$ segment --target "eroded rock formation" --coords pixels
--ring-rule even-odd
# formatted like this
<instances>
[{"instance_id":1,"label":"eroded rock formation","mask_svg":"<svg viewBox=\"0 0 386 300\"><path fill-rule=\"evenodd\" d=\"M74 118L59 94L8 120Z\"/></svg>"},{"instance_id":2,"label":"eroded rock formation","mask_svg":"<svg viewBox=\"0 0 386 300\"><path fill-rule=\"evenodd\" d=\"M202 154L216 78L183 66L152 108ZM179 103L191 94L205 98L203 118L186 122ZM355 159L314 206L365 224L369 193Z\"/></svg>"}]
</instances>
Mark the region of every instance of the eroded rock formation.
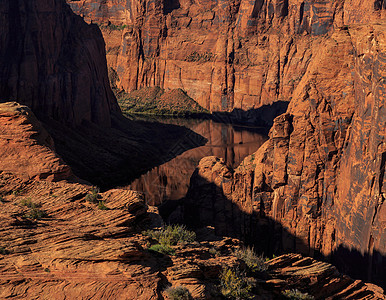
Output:
<instances>
[{"instance_id":1,"label":"eroded rock formation","mask_svg":"<svg viewBox=\"0 0 386 300\"><path fill-rule=\"evenodd\" d=\"M94 0L76 1L67 0L72 9L87 21L101 25L106 44L108 65L118 74L117 86L129 91L148 86L159 86L165 89L182 88L203 107L212 111L230 111L238 108L243 110L256 109L264 105L269 105L276 101L290 101L296 88L305 74L309 64L324 42L324 35L338 28L357 23L364 23L385 17L384 2L376 0L358 1L347 0L343 1L332 0L326 1L268 0L196 1L176 0L139 1L131 0L109 1Z\"/></svg>"},{"instance_id":2,"label":"eroded rock formation","mask_svg":"<svg viewBox=\"0 0 386 300\"><path fill-rule=\"evenodd\" d=\"M55 152L54 143L51 137L28 107L19 104L14 102L0 103L0 170L6 172L10 172L26 180L31 179L43 179L55 181L69 179L72 175L70 167L59 158Z\"/></svg>"},{"instance_id":3,"label":"eroded rock formation","mask_svg":"<svg viewBox=\"0 0 386 300\"><path fill-rule=\"evenodd\" d=\"M103 38L96 25L87 25L80 17L75 15L62 0L21 0L19 1L1 1L0 8L1 47L0 54L0 102L16 101L30 107L39 117L52 118L72 127L79 125L84 121L89 121L102 126L111 126L111 112L119 111L115 98L110 88L107 73L105 52Z\"/></svg>"},{"instance_id":4,"label":"eroded rock formation","mask_svg":"<svg viewBox=\"0 0 386 300\"><path fill-rule=\"evenodd\" d=\"M219 293L217 285L220 271L225 266L231 267L240 264L233 252L240 247L240 241L229 238L199 243L191 243L174 247L176 255L167 256L147 251L151 239L139 233L161 219L154 212L150 213L141 194L133 191L114 189L97 195L90 193L90 186L79 183L70 183L65 180L54 182L49 180L66 179L63 169L68 173L69 167L60 161L53 151L52 140L36 119L30 110L14 103L0 104L0 133L1 149L7 149L10 153L1 156L0 163L0 298L28 299L32 298L65 299L95 298L136 299L166 299L165 289L170 285L187 287L196 299L218 299ZM296 255L289 255L273 259L269 264L269 276L259 283L259 292L267 299L275 299L283 290L297 288L313 294L318 297L346 295L352 297L359 294L370 299L383 299L383 291L378 287L355 280L341 274L331 265ZM316 277L320 279L309 284L310 280ZM51 175L47 176L47 168L51 170ZM19 161L11 155L19 155Z\"/></svg>"},{"instance_id":5,"label":"eroded rock formation","mask_svg":"<svg viewBox=\"0 0 386 300\"><path fill-rule=\"evenodd\" d=\"M249 157L233 172L216 158L212 157L202 160L194 176L186 205L186 217L191 207L196 213L193 221L216 225L218 233L242 236L265 251L296 251L310 255L331 257L341 270L349 271L356 276L384 283L386 266L386 210L384 184L385 180L385 124L386 120L385 101L385 22L372 25L353 25L345 29L337 30L329 37L324 37L324 44L310 63L305 75L297 87L287 113L276 118L268 141L256 153Z\"/></svg>"}]
</instances>

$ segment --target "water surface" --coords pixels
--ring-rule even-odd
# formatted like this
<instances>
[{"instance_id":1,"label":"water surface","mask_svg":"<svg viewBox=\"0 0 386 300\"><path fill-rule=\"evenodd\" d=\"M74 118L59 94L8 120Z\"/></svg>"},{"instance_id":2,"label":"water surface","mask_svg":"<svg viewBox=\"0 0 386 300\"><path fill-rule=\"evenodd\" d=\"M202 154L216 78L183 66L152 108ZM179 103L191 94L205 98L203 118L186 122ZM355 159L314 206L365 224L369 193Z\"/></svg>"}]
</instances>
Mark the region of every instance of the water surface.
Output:
<instances>
[{"instance_id":1,"label":"water surface","mask_svg":"<svg viewBox=\"0 0 386 300\"><path fill-rule=\"evenodd\" d=\"M266 131L261 128L255 127L242 127L229 124L215 122L211 120L187 119L153 119L152 122L156 122L169 123L186 127L206 138L209 141L203 146L188 150L179 155L173 159L161 165L154 168L132 182L127 188L143 192L149 205L158 205L168 200L178 200L185 196L189 187L190 178L199 162L204 156L216 156L222 158L228 166L234 168L238 166L245 157L253 153L267 140ZM177 141L170 149L178 150L182 145Z\"/></svg>"}]
</instances>

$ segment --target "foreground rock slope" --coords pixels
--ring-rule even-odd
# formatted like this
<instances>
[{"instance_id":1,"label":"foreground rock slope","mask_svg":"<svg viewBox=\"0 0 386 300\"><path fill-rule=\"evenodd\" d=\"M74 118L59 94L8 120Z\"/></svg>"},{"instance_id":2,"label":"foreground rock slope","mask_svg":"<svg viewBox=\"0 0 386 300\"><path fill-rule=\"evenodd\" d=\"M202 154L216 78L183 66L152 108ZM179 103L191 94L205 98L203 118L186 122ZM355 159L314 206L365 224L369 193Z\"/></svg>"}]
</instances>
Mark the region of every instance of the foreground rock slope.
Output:
<instances>
[{"instance_id":1,"label":"foreground rock slope","mask_svg":"<svg viewBox=\"0 0 386 300\"><path fill-rule=\"evenodd\" d=\"M147 250L150 240L139 232L147 228L158 218L151 213L138 192L116 189L101 193L95 199L99 204L93 202L91 187L80 183L71 183L67 180L55 181L64 178L38 176L46 173L45 164L56 161L55 154L47 143L38 141L50 141L49 137L27 107L12 104L0 104L2 128L0 139L31 145L29 154L38 157L45 155L47 159L26 162L16 169L6 168L14 158L3 156L0 166L0 299L89 299L167 299L166 288L171 285L175 287L182 285L188 288L195 299L222 299L219 293L219 273L222 268L240 264L233 252L240 247L240 241L228 238L191 243L174 247L175 255L161 255ZM267 274L256 281L255 299L278 299L282 291L296 288L313 295L318 299L329 297L333 299L385 299L381 288L341 275L332 265L294 254L288 254L269 261ZM34 178L27 178L22 171L30 169L34 165ZM41 128L31 135L31 128ZM23 127L19 127L20 120L24 120ZM9 149L18 149L5 146Z\"/></svg>"}]
</instances>

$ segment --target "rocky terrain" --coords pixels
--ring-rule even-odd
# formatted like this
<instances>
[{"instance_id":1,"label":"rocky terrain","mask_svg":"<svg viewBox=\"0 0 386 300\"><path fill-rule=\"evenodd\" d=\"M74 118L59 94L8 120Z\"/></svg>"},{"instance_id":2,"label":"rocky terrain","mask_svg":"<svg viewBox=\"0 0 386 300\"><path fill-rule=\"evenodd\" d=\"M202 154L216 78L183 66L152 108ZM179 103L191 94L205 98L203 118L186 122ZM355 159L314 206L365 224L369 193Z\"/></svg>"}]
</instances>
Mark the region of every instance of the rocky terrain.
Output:
<instances>
[{"instance_id":1,"label":"rocky terrain","mask_svg":"<svg viewBox=\"0 0 386 300\"><path fill-rule=\"evenodd\" d=\"M326 36L339 29L356 24L374 22L385 19L385 1L373 0L360 1L348 0L310 0L302 1L274 0L190 1L186 0L142 1L125 0L115 1L89 0L77 1L67 0L73 11L83 17L85 21L100 25L106 44L108 66L117 74L117 87L130 91L150 86L158 86L164 89L181 88L203 107L211 111L257 110L262 106L296 98L294 91L306 74L311 61L316 61L320 47L324 46Z\"/></svg>"},{"instance_id":2,"label":"rocky terrain","mask_svg":"<svg viewBox=\"0 0 386 300\"><path fill-rule=\"evenodd\" d=\"M306 73L294 92L293 98L286 113L276 118L270 133L270 139L254 154L249 157L235 170L229 169L218 158L210 157L202 160L192 179L189 193L185 203L185 218L194 215L190 223L214 225L219 234L243 237L251 243L258 244L265 253L294 251L308 255L330 259L342 270L359 278L363 278L385 285L386 254L386 210L384 186L385 180L385 127L386 117L385 104L385 22L371 25L355 25L337 30L329 37L324 37L324 44L309 65Z\"/></svg>"},{"instance_id":3,"label":"rocky terrain","mask_svg":"<svg viewBox=\"0 0 386 300\"><path fill-rule=\"evenodd\" d=\"M7 167L18 160L10 156L0 161L0 298L5 299L147 299L169 299L165 290L169 286L185 286L195 299L222 299L219 290L219 274L222 268L242 265L234 251L240 247L240 242L231 238L219 239L202 239L198 242L174 246L175 255L164 255L147 250L151 240L140 231L163 222L153 209L148 209L139 193L116 189L95 195L90 186L78 183L70 183L71 171L57 157L52 148L49 137L28 108L11 103L0 104L1 141L6 140L28 148L30 155L47 157L38 163L34 160L23 160L23 165L18 170ZM335 267L297 254L288 254L268 261L266 273L255 278L253 292L255 299L285 299L281 292L287 290L298 289L319 299L384 299L382 288L355 280L339 273ZM47 176L46 163L52 165L52 175L60 168L68 170L61 177ZM29 178L21 174L21 169L29 173ZM7 149L19 149L10 145Z\"/></svg>"},{"instance_id":4,"label":"rocky terrain","mask_svg":"<svg viewBox=\"0 0 386 300\"><path fill-rule=\"evenodd\" d=\"M111 125L111 112L118 112L119 108L112 93L107 76L106 59L103 38L97 26L90 26L84 23L80 17L73 14L67 5L61 1L54 1L27 0L23 1L3 1L0 5L1 24L0 77L0 88L1 102L8 101L17 101L28 106L41 118L52 118L72 127L79 125L84 121L90 121L96 124L107 126Z\"/></svg>"},{"instance_id":5,"label":"rocky terrain","mask_svg":"<svg viewBox=\"0 0 386 300\"><path fill-rule=\"evenodd\" d=\"M109 84L104 43L100 30L96 25L87 25L80 16L75 15L63 0L44 1L40 0L27 1L3 1L0 5L1 22L0 31L1 40L0 61L0 102L15 101L29 107L39 119L55 141L57 153L71 166L74 173L80 177L102 187L110 187L130 180L149 169L163 162L173 158L182 151L204 143L201 137L184 128L170 125L151 126L142 122L130 121L122 116L118 104ZM174 144L180 140L182 149L175 149ZM31 159L44 160L43 155ZM47 173L50 166L46 165ZM13 165L14 170L19 166Z\"/></svg>"},{"instance_id":6,"label":"rocky terrain","mask_svg":"<svg viewBox=\"0 0 386 300\"><path fill-rule=\"evenodd\" d=\"M219 275L222 268L243 265L233 252L240 246L239 236L267 254L295 251L302 254L288 254L269 261L267 271L251 278L253 296L268 299L283 297L282 291L297 289L318 299L384 299L382 288L341 274L385 285L385 174L385 42L384 1L283 1L187 2L69 1L71 8L82 16L75 16L63 0L8 1L1 2L0 97L0 145L0 297L12 299L48 298L69 299L96 298L167 299L165 287L184 285L196 299L219 298ZM106 188L205 141L187 129L168 125L155 127L123 118L109 84L102 37L96 25L84 23L81 17L100 26L107 42L107 62L118 74L117 86L129 90L147 86L159 86L164 89L181 88L202 106L211 110L254 109L282 101L291 101L286 113L276 118L268 141L234 171L214 157L203 159L192 178L190 190L181 209L183 221L197 226L214 225L215 232L225 238L200 238L200 242L173 246L174 255L161 255L147 249L154 241L140 232L163 223L153 207L147 207L138 192L116 189L99 192L84 180L92 180ZM172 142L176 138L187 137L183 147ZM330 259L338 268L313 258Z\"/></svg>"}]
</instances>

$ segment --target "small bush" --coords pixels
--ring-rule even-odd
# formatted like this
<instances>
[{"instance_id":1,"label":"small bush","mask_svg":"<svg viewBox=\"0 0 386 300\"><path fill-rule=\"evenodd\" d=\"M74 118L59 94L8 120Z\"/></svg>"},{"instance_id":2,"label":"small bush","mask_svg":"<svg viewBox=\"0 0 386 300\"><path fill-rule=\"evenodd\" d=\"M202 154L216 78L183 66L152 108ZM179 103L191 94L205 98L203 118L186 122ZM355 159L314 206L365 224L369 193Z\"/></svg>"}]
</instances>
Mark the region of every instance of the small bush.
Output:
<instances>
[{"instance_id":1,"label":"small bush","mask_svg":"<svg viewBox=\"0 0 386 300\"><path fill-rule=\"evenodd\" d=\"M5 255L9 253L8 249L7 251L6 248L2 247L1 247L0 248L0 254Z\"/></svg>"},{"instance_id":2,"label":"small bush","mask_svg":"<svg viewBox=\"0 0 386 300\"><path fill-rule=\"evenodd\" d=\"M98 205L98 209L103 210L108 210L109 208L105 206L105 202L103 201L99 201Z\"/></svg>"},{"instance_id":3,"label":"small bush","mask_svg":"<svg viewBox=\"0 0 386 300\"><path fill-rule=\"evenodd\" d=\"M172 226L170 225L165 228L160 230L149 230L142 233L147 236L148 236L157 241L162 245L166 246L170 246L179 244L183 243L192 242L196 239L196 234L192 231L186 230L185 226L181 225L174 225Z\"/></svg>"},{"instance_id":4,"label":"small bush","mask_svg":"<svg viewBox=\"0 0 386 300\"><path fill-rule=\"evenodd\" d=\"M87 194L85 198L86 201L93 203L95 203L95 204L99 202L98 198L99 199L100 198L99 191L100 191L99 188L95 187L93 187L90 192L90 194Z\"/></svg>"},{"instance_id":5,"label":"small bush","mask_svg":"<svg viewBox=\"0 0 386 300\"><path fill-rule=\"evenodd\" d=\"M313 300L314 298L313 296L308 294L309 293L303 293L297 289L293 289L291 290L287 290L283 292L282 291L283 296L287 297L288 299L299 300Z\"/></svg>"},{"instance_id":6,"label":"small bush","mask_svg":"<svg viewBox=\"0 0 386 300\"><path fill-rule=\"evenodd\" d=\"M254 273L258 272L262 272L267 271L268 267L265 262L267 260L262 256L264 255L257 256L253 249L248 247L247 248L239 249L235 252L236 257L239 259L244 261L248 268L248 270Z\"/></svg>"},{"instance_id":7,"label":"small bush","mask_svg":"<svg viewBox=\"0 0 386 300\"><path fill-rule=\"evenodd\" d=\"M193 299L189 291L186 287L180 286L175 287L177 288L169 287L166 291L166 292L171 300L189 300Z\"/></svg>"},{"instance_id":8,"label":"small bush","mask_svg":"<svg viewBox=\"0 0 386 300\"><path fill-rule=\"evenodd\" d=\"M24 214L25 218L36 220L38 220L44 218L48 216L46 212L35 207L32 207L25 215Z\"/></svg>"},{"instance_id":9,"label":"small bush","mask_svg":"<svg viewBox=\"0 0 386 300\"><path fill-rule=\"evenodd\" d=\"M0 197L0 202L3 203L5 202L3 197L1 195Z\"/></svg>"},{"instance_id":10,"label":"small bush","mask_svg":"<svg viewBox=\"0 0 386 300\"><path fill-rule=\"evenodd\" d=\"M216 256L220 255L219 251L215 248L214 247L209 249L209 253L214 256Z\"/></svg>"},{"instance_id":11,"label":"small bush","mask_svg":"<svg viewBox=\"0 0 386 300\"><path fill-rule=\"evenodd\" d=\"M250 293L252 286L248 281L244 273L240 272L239 269L228 268L224 268L220 274L221 292L225 297L233 299L250 299L251 295Z\"/></svg>"},{"instance_id":12,"label":"small bush","mask_svg":"<svg viewBox=\"0 0 386 300\"><path fill-rule=\"evenodd\" d=\"M156 252L167 255L174 255L175 253L174 249L169 246L166 245L157 244L150 246L148 249L149 251Z\"/></svg>"},{"instance_id":13,"label":"small bush","mask_svg":"<svg viewBox=\"0 0 386 300\"><path fill-rule=\"evenodd\" d=\"M32 198L25 198L27 199L22 199L20 202L21 205L24 206L29 207L27 208L32 208L32 209L41 207L41 204L39 203L35 203L30 199Z\"/></svg>"}]
</instances>

